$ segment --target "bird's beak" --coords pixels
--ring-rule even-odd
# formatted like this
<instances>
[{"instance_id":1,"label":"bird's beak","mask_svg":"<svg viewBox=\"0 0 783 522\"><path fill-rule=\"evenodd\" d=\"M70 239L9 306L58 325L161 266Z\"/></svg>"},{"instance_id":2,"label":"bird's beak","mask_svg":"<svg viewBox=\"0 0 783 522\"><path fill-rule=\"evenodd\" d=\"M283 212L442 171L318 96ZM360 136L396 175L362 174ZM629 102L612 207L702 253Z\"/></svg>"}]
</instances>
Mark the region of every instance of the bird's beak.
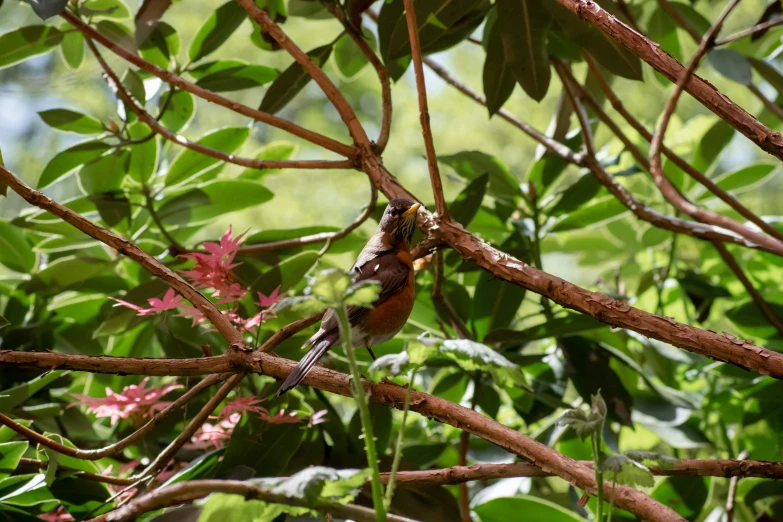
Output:
<instances>
[{"instance_id":1,"label":"bird's beak","mask_svg":"<svg viewBox=\"0 0 783 522\"><path fill-rule=\"evenodd\" d=\"M421 205L418 203L414 203L411 207L402 214L403 217L408 218L416 215L417 211L420 207Z\"/></svg>"}]
</instances>

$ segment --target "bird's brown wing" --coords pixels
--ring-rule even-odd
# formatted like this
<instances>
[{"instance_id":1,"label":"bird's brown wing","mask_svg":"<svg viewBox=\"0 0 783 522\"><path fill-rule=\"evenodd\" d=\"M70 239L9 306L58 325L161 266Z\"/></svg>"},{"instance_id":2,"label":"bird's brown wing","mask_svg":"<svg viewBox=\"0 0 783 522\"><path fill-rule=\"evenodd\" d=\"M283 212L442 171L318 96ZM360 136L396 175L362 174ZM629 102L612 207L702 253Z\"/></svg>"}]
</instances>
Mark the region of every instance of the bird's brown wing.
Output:
<instances>
[{"instance_id":1,"label":"bird's brown wing","mask_svg":"<svg viewBox=\"0 0 783 522\"><path fill-rule=\"evenodd\" d=\"M354 277L354 282L371 281L380 281L379 297L373 304L382 302L403 289L407 282L410 273L411 267L399 259L396 252L392 251L381 254L375 258L366 262L362 265L355 265L352 270ZM336 314L331 309L326 312L322 321L321 330L325 335L337 331L338 325ZM361 319L370 309L356 306L349 306L347 311L351 325L359 323Z\"/></svg>"}]
</instances>

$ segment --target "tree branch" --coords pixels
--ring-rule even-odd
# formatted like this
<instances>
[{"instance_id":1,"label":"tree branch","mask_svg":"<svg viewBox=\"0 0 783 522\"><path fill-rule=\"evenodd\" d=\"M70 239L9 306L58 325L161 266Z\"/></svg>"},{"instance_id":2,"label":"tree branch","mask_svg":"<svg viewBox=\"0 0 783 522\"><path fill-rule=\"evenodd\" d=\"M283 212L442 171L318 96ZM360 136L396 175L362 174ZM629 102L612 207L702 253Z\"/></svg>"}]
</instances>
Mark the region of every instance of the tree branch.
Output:
<instances>
[{"instance_id":1,"label":"tree branch","mask_svg":"<svg viewBox=\"0 0 783 522\"><path fill-rule=\"evenodd\" d=\"M714 47L722 46L743 38L754 35L760 32L766 31L771 28L783 25L783 17L778 17L771 20L761 23L742 31L735 33L715 42Z\"/></svg>"},{"instance_id":2,"label":"tree branch","mask_svg":"<svg viewBox=\"0 0 783 522\"><path fill-rule=\"evenodd\" d=\"M226 98L185 80L172 72L154 65L109 39L78 18L78 17L65 9L60 15L76 28L86 37L98 42L115 54L139 68L182 90L189 92L194 95L257 121L273 126L348 158L352 158L354 154L353 148L349 146L315 132L311 131L279 117L251 108Z\"/></svg>"},{"instance_id":3,"label":"tree branch","mask_svg":"<svg viewBox=\"0 0 783 522\"><path fill-rule=\"evenodd\" d=\"M247 500L261 500L266 502L313 508L318 511L331 513L336 516L361 522L375 522L375 510L353 504L344 504L319 502L313 507L301 500L274 494L249 482L229 480L193 480L179 483L150 492L111 513L92 519L91 522L129 522L148 512L193 501L213 493L223 493L241 495ZM389 522L416 522L408 518L396 515L388 515Z\"/></svg>"},{"instance_id":4,"label":"tree branch","mask_svg":"<svg viewBox=\"0 0 783 522\"><path fill-rule=\"evenodd\" d=\"M445 199L432 135L422 60L421 48L419 38L419 28L417 24L416 15L412 0L403 0L414 68L418 98L420 122L425 148L434 199L437 213L444 218L448 219L448 209Z\"/></svg>"},{"instance_id":5,"label":"tree branch","mask_svg":"<svg viewBox=\"0 0 783 522\"><path fill-rule=\"evenodd\" d=\"M68 473L72 473L79 478L113 485L126 486L133 484L137 480L130 478L122 478L114 476L87 472L64 466L58 466L58 470ZM44 470L49 466L49 462L24 457L20 459L18 470L24 471L31 470Z\"/></svg>"},{"instance_id":6,"label":"tree branch","mask_svg":"<svg viewBox=\"0 0 783 522\"><path fill-rule=\"evenodd\" d=\"M650 40L619 21L599 6L597 2L590 0L556 0L562 5L579 17L594 26L606 36L627 48L670 80L675 81L682 77L685 68L675 59ZM685 90L706 107L735 128L762 149L783 160L783 135L765 126L709 83L695 75L690 78L685 86Z\"/></svg>"},{"instance_id":7,"label":"tree branch","mask_svg":"<svg viewBox=\"0 0 783 522\"><path fill-rule=\"evenodd\" d=\"M114 249L120 254L129 257L138 263L151 274L161 279L190 302L211 322L232 348L244 349L245 345L243 336L233 325L226 316L221 313L212 302L205 297L179 275L139 248L133 243L108 230L104 229L78 214L58 203L42 193L29 187L0 164L0 180L30 204L45 210L69 223L86 234Z\"/></svg>"},{"instance_id":8,"label":"tree branch","mask_svg":"<svg viewBox=\"0 0 783 522\"><path fill-rule=\"evenodd\" d=\"M296 45L269 16L265 11L256 6L253 0L236 0L239 5L246 10L250 17L254 20L299 63L318 85L335 108L343 120L355 142L369 146L370 142L365 131L354 112L341 92L321 69Z\"/></svg>"}]
</instances>

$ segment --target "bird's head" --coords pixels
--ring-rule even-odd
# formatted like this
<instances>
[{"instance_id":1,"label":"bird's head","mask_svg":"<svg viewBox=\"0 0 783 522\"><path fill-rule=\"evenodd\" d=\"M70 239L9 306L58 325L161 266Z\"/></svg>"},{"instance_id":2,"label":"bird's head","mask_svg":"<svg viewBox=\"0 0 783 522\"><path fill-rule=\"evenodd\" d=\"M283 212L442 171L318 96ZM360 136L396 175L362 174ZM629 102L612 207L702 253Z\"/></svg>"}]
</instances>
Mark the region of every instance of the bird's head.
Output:
<instances>
[{"instance_id":1,"label":"bird's head","mask_svg":"<svg viewBox=\"0 0 783 522\"><path fill-rule=\"evenodd\" d=\"M383 233L386 237L389 243L404 241L410 243L416 224L417 211L421 205L413 200L405 198L394 198L389 203L378 226L378 231Z\"/></svg>"}]
</instances>

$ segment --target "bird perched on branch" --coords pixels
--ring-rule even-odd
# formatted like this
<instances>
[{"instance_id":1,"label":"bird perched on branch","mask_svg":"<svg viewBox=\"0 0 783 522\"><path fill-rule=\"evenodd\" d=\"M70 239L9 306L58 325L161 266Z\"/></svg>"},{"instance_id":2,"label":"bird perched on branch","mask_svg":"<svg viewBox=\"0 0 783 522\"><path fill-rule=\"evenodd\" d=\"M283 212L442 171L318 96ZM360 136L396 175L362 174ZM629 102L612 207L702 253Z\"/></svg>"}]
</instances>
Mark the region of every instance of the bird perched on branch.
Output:
<instances>
[{"instance_id":1,"label":"bird perched on branch","mask_svg":"<svg viewBox=\"0 0 783 522\"><path fill-rule=\"evenodd\" d=\"M379 295L372 308L350 306L347 310L352 330L353 346L367 348L372 358L376 359L371 348L394 337L406 323L414 305L414 272L412 262L410 242L415 228L417 214L420 204L406 198L395 198L390 201L375 232L363 249L351 270L355 282L374 280L380 283ZM324 316L319 330L303 346L312 346L284 382L278 391L278 397L298 385L312 368L329 349L339 342L338 320L334 311L329 309Z\"/></svg>"}]
</instances>

